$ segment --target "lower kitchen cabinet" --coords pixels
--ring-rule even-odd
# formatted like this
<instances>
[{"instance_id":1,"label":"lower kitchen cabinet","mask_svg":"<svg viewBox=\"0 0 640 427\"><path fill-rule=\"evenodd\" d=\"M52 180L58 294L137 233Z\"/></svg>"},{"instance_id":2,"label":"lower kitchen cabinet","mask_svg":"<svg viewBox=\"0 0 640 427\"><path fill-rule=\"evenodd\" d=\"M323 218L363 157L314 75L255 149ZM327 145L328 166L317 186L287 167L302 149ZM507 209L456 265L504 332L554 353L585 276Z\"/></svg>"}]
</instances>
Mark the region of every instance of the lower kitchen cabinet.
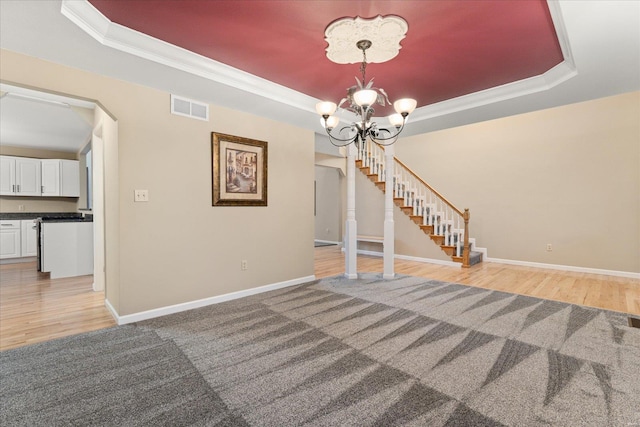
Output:
<instances>
[{"instance_id":1,"label":"lower kitchen cabinet","mask_svg":"<svg viewBox=\"0 0 640 427\"><path fill-rule=\"evenodd\" d=\"M37 257L37 236L36 223L32 220L0 220L0 259L7 259L27 257Z\"/></svg>"},{"instance_id":2,"label":"lower kitchen cabinet","mask_svg":"<svg viewBox=\"0 0 640 427\"><path fill-rule=\"evenodd\" d=\"M18 258L22 256L21 245L21 220L2 220L0 223L0 259Z\"/></svg>"},{"instance_id":3,"label":"lower kitchen cabinet","mask_svg":"<svg viewBox=\"0 0 640 427\"><path fill-rule=\"evenodd\" d=\"M21 220L21 257L33 257L37 256L37 228L35 220Z\"/></svg>"}]
</instances>

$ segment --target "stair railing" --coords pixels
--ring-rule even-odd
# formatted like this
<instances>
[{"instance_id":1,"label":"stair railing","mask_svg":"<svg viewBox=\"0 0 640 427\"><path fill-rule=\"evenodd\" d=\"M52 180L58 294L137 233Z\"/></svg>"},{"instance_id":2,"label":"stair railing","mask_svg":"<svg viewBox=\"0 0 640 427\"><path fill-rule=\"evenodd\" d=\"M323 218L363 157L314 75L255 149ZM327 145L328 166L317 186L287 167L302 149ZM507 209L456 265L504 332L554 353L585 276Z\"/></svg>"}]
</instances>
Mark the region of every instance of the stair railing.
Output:
<instances>
[{"instance_id":1,"label":"stair railing","mask_svg":"<svg viewBox=\"0 0 640 427\"><path fill-rule=\"evenodd\" d=\"M438 236L439 244L454 248L456 257L462 257L462 267L469 267L469 222L470 214L468 209L462 211L456 207L436 190L423 180L405 164L396 157L391 168L386 167L383 147L368 141L359 147L356 159L361 161L362 167L369 168L368 175L377 175L377 182L384 182L388 171L393 174L394 200L401 201L403 207L412 207L412 217L422 217L422 225L432 228L430 235Z\"/></svg>"}]
</instances>

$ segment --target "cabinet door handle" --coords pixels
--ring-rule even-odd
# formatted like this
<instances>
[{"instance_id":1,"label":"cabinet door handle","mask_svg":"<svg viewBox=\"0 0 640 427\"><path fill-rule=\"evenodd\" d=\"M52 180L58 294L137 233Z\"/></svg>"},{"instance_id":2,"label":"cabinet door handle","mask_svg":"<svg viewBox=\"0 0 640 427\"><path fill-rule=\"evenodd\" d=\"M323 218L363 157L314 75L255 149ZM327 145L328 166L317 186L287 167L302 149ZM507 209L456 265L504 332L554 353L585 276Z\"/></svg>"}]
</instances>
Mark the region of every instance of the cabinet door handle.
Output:
<instances>
[{"instance_id":1,"label":"cabinet door handle","mask_svg":"<svg viewBox=\"0 0 640 427\"><path fill-rule=\"evenodd\" d=\"M20 190L20 185L17 185L17 191L19 194Z\"/></svg>"},{"instance_id":2,"label":"cabinet door handle","mask_svg":"<svg viewBox=\"0 0 640 427\"><path fill-rule=\"evenodd\" d=\"M14 183L12 186L12 192L15 193L16 193L16 186Z\"/></svg>"},{"instance_id":3,"label":"cabinet door handle","mask_svg":"<svg viewBox=\"0 0 640 427\"><path fill-rule=\"evenodd\" d=\"M41 186L41 193L44 193L44 186Z\"/></svg>"}]
</instances>

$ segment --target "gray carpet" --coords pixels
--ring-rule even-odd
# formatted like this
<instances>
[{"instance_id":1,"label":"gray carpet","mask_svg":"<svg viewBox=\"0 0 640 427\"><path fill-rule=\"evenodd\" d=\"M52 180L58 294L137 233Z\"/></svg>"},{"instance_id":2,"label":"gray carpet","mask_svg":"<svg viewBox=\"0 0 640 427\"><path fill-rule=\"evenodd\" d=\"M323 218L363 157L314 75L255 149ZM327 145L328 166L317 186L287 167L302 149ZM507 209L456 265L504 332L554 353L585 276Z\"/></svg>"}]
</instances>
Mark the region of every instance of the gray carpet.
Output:
<instances>
[{"instance_id":1,"label":"gray carpet","mask_svg":"<svg viewBox=\"0 0 640 427\"><path fill-rule=\"evenodd\" d=\"M170 425L227 426L640 426L640 329L628 327L623 314L407 276L387 281L372 273L354 281L331 278L131 325L70 337L0 353L0 426Z\"/></svg>"}]
</instances>

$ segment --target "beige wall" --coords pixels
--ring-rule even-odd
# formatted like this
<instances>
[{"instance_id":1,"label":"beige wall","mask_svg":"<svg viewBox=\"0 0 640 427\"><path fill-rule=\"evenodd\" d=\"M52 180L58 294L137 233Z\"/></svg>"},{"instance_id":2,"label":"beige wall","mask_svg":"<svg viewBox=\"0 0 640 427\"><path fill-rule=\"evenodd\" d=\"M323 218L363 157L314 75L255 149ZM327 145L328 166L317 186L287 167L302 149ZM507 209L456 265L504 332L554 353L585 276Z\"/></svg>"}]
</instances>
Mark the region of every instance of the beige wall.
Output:
<instances>
[{"instance_id":1,"label":"beige wall","mask_svg":"<svg viewBox=\"0 0 640 427\"><path fill-rule=\"evenodd\" d=\"M640 91L401 139L396 145L396 156L460 208L471 208L471 236L476 238L478 247L487 247L489 258L504 259L640 273L640 100ZM551 252L545 251L548 243L554 245Z\"/></svg>"},{"instance_id":2,"label":"beige wall","mask_svg":"<svg viewBox=\"0 0 640 427\"><path fill-rule=\"evenodd\" d=\"M0 196L0 213L29 212L39 213L44 212L76 212L78 207L78 198L48 197L44 198L40 197L6 196ZM77 160L77 153L64 152L51 150L37 149L0 145L0 155L46 159L64 159ZM19 207L23 207L22 211Z\"/></svg>"},{"instance_id":3,"label":"beige wall","mask_svg":"<svg viewBox=\"0 0 640 427\"><path fill-rule=\"evenodd\" d=\"M315 166L315 192L316 196L315 225L315 239L319 240L335 242L342 242L342 207L341 190L342 182L340 169L332 167Z\"/></svg>"},{"instance_id":4,"label":"beige wall","mask_svg":"<svg viewBox=\"0 0 640 427\"><path fill-rule=\"evenodd\" d=\"M118 164L117 175L111 179L105 174L105 205L115 196L119 204L117 226L111 227L108 209L105 217L107 253L111 242L117 242L119 265L112 271L107 257L107 295L111 295L109 287L118 278L117 301L112 302L119 315L125 315L313 275L313 222L314 132L212 105L209 123L169 114L169 94L156 90L50 63L3 50L0 59L1 78L5 80L97 100L118 119L118 147L109 151L106 146L105 160L116 155ZM268 207L211 207L211 135L213 131L268 141ZM149 203L133 203L134 189L149 189ZM248 260L248 271L240 271L240 260Z\"/></svg>"}]
</instances>

